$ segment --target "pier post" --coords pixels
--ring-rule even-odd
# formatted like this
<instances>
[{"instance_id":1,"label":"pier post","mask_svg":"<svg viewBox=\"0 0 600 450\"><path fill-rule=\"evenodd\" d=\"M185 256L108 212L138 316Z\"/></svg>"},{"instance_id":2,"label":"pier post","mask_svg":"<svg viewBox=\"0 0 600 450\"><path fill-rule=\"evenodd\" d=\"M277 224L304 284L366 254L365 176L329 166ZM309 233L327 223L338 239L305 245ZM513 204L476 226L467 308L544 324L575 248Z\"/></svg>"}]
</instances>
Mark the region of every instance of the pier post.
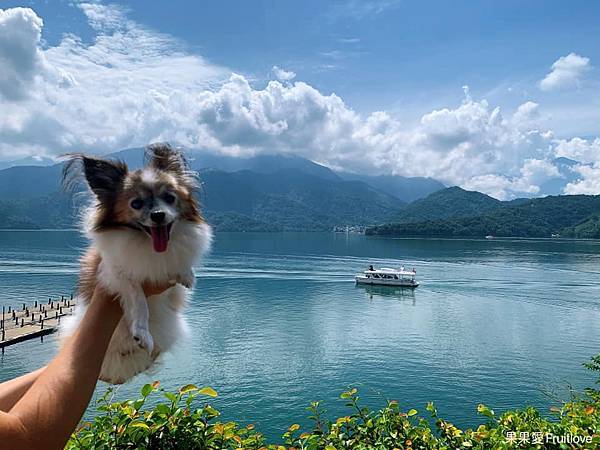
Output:
<instances>
[{"instance_id":1,"label":"pier post","mask_svg":"<svg viewBox=\"0 0 600 450\"><path fill-rule=\"evenodd\" d=\"M40 323L41 324L41 328L43 331L44 327L44 320L42 319Z\"/></svg>"},{"instance_id":2,"label":"pier post","mask_svg":"<svg viewBox=\"0 0 600 450\"><path fill-rule=\"evenodd\" d=\"M23 310L27 309L26 308L26 304L24 302L23 304Z\"/></svg>"},{"instance_id":3,"label":"pier post","mask_svg":"<svg viewBox=\"0 0 600 450\"><path fill-rule=\"evenodd\" d=\"M21 325L19 326L23 327L24 325L24 320L22 317L21 321Z\"/></svg>"},{"instance_id":4,"label":"pier post","mask_svg":"<svg viewBox=\"0 0 600 450\"><path fill-rule=\"evenodd\" d=\"M6 340L5 339L5 331L6 330L2 329L1 334L2 341Z\"/></svg>"},{"instance_id":5,"label":"pier post","mask_svg":"<svg viewBox=\"0 0 600 450\"><path fill-rule=\"evenodd\" d=\"M2 309L2 321L4 321L5 317L5 306L3 306Z\"/></svg>"},{"instance_id":6,"label":"pier post","mask_svg":"<svg viewBox=\"0 0 600 450\"><path fill-rule=\"evenodd\" d=\"M70 296L70 300L73 300L73 293L71 293Z\"/></svg>"},{"instance_id":7,"label":"pier post","mask_svg":"<svg viewBox=\"0 0 600 450\"><path fill-rule=\"evenodd\" d=\"M10 315L11 311L11 307L9 304L8 308L8 312Z\"/></svg>"}]
</instances>

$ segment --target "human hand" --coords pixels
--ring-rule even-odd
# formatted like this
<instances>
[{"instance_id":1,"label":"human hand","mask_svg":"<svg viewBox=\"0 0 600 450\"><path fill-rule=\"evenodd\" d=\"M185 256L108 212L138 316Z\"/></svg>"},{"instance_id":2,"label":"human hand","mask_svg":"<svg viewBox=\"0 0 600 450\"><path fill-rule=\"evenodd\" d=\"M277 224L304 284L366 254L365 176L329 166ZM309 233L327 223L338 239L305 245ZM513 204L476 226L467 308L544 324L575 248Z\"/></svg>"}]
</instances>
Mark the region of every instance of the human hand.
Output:
<instances>
[{"instance_id":1,"label":"human hand","mask_svg":"<svg viewBox=\"0 0 600 450\"><path fill-rule=\"evenodd\" d=\"M145 282L142 286L145 295L148 297L161 294L166 290L174 286L176 284L171 282L157 284L152 282Z\"/></svg>"}]
</instances>

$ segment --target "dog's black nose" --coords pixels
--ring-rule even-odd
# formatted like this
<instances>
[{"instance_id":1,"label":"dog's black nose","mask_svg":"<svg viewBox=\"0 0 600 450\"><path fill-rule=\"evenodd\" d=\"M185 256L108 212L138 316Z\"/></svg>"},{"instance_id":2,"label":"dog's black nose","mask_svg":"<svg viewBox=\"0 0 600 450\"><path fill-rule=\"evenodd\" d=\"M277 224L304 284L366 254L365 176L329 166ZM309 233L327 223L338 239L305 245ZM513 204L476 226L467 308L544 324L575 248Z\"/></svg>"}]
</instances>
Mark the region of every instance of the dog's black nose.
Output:
<instances>
[{"instance_id":1,"label":"dog's black nose","mask_svg":"<svg viewBox=\"0 0 600 450\"><path fill-rule=\"evenodd\" d=\"M165 218L165 213L161 211L155 211L150 214L150 217L153 222L157 224L161 224L164 222Z\"/></svg>"}]
</instances>

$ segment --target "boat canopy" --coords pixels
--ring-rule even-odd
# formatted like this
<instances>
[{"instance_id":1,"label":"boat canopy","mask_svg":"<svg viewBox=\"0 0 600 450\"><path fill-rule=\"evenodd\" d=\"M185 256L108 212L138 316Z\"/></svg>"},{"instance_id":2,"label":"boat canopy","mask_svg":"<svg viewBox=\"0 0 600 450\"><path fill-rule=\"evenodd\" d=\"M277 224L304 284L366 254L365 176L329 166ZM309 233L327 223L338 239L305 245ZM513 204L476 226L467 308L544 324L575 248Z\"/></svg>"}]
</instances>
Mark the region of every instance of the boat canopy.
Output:
<instances>
[{"instance_id":1,"label":"boat canopy","mask_svg":"<svg viewBox=\"0 0 600 450\"><path fill-rule=\"evenodd\" d=\"M365 274L370 275L377 274L384 275L390 275L409 276L414 277L417 273L414 271L399 270L391 268L379 268L381 269L369 270L364 271Z\"/></svg>"}]
</instances>

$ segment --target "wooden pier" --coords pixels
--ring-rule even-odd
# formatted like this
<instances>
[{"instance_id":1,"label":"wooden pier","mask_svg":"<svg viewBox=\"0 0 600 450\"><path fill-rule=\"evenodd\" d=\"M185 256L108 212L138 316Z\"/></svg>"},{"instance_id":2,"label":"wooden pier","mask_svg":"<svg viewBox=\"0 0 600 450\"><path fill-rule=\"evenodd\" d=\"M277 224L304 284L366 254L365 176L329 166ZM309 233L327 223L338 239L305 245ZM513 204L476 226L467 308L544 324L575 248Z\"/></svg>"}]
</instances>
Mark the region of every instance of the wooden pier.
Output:
<instances>
[{"instance_id":1,"label":"wooden pier","mask_svg":"<svg viewBox=\"0 0 600 450\"><path fill-rule=\"evenodd\" d=\"M4 353L4 348L17 343L47 335L57 331L62 317L73 314L75 305L72 294L68 299L64 295L59 299L55 299L49 298L48 301L40 302L36 301L32 304L23 303L20 307L15 308L3 306L0 321L0 348Z\"/></svg>"}]
</instances>

